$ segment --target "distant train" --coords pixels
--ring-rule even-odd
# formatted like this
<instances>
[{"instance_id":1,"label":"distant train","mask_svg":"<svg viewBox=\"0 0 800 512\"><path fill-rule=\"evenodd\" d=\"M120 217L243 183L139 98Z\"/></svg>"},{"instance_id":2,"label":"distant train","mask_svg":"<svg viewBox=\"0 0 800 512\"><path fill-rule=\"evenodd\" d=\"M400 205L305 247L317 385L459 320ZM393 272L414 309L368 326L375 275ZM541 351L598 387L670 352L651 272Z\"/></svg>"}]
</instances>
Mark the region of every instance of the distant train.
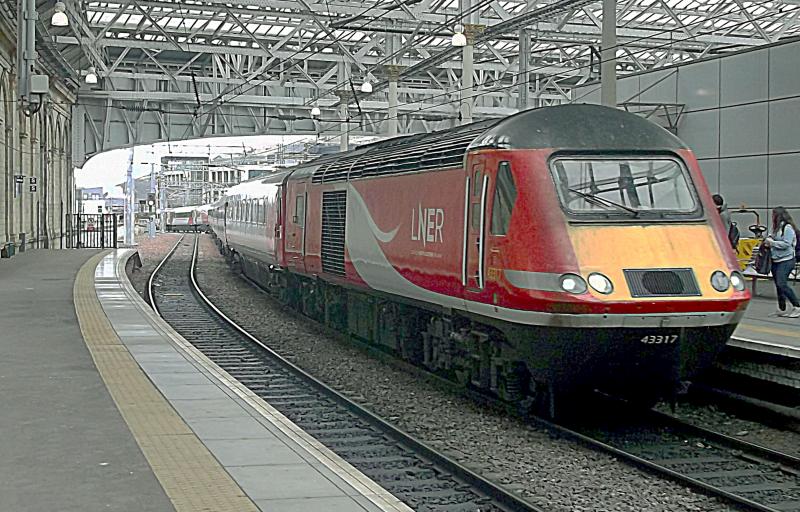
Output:
<instances>
[{"instance_id":1,"label":"distant train","mask_svg":"<svg viewBox=\"0 0 800 512\"><path fill-rule=\"evenodd\" d=\"M204 232L209 230L209 217L208 212L212 205L201 205L199 206L191 206L174 208L166 210L166 230L170 232Z\"/></svg>"},{"instance_id":2,"label":"distant train","mask_svg":"<svg viewBox=\"0 0 800 512\"><path fill-rule=\"evenodd\" d=\"M456 381L512 401L553 407L558 397L594 388L646 404L674 395L679 386L715 359L742 316L750 296L694 155L676 136L636 115L597 105L565 105L525 111L501 120L484 121L439 132L390 139L331 156L232 187L210 211L210 222L221 249L234 265L290 306L340 331L389 350L403 358Z\"/></svg>"}]
</instances>

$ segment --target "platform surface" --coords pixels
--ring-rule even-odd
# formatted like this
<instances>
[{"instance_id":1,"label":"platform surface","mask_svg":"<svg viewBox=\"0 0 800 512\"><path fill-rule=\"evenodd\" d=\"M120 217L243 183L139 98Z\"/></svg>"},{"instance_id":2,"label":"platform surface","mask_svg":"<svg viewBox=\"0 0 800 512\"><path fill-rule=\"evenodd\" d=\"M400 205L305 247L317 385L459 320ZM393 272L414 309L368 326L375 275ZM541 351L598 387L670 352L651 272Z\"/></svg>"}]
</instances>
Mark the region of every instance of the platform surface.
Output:
<instances>
[{"instance_id":1,"label":"platform surface","mask_svg":"<svg viewBox=\"0 0 800 512\"><path fill-rule=\"evenodd\" d=\"M800 358L800 318L791 318L771 316L777 309L777 300L755 297L751 301L742 321L737 328L728 344L735 347L781 355L794 358ZM796 285L795 290L800 294L800 289Z\"/></svg>"},{"instance_id":2,"label":"platform surface","mask_svg":"<svg viewBox=\"0 0 800 512\"><path fill-rule=\"evenodd\" d=\"M125 277L123 263L129 251L117 251L103 258L95 272L94 281L99 301L119 339L147 377L204 446L260 510L274 512L377 512L381 511L410 512L408 507L316 441L205 357L160 319L141 300ZM148 458L162 456L158 452L151 454L145 449Z\"/></svg>"},{"instance_id":3,"label":"platform surface","mask_svg":"<svg viewBox=\"0 0 800 512\"><path fill-rule=\"evenodd\" d=\"M18 512L58 511L63 512L113 511L168 512L173 508L111 398L84 343L75 313L73 286L78 269L98 251L89 250L34 250L0 262L0 420L0 510Z\"/></svg>"}]
</instances>

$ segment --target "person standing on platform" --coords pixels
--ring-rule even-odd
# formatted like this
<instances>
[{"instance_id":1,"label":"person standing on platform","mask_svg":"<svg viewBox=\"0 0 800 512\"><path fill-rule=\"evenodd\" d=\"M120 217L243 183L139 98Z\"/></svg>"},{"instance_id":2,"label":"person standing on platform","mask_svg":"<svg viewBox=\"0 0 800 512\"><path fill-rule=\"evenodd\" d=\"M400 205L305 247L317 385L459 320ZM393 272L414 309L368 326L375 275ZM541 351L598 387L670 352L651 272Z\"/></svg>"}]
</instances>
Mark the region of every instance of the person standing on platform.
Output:
<instances>
[{"instance_id":1,"label":"person standing on platform","mask_svg":"<svg viewBox=\"0 0 800 512\"><path fill-rule=\"evenodd\" d=\"M718 211L723 222L726 234L730 232L731 224L731 214L726 205L723 197L719 194L714 194L712 197Z\"/></svg>"},{"instance_id":2,"label":"person standing on platform","mask_svg":"<svg viewBox=\"0 0 800 512\"><path fill-rule=\"evenodd\" d=\"M772 273L775 283L778 296L778 310L774 315L792 318L800 318L800 302L788 282L788 278L796 263L797 227L789 212L783 207L775 207L772 214L772 232L763 242L769 247L772 260ZM790 311L785 308L787 299L793 307Z\"/></svg>"}]
</instances>

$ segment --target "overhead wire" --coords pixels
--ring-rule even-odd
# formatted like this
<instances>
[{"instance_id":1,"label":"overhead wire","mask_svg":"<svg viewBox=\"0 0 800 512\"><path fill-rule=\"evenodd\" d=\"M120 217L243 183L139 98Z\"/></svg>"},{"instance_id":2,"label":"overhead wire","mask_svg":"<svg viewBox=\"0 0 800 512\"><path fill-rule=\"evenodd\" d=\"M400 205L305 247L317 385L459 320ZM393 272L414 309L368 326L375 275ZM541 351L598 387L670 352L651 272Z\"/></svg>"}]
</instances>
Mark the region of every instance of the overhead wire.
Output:
<instances>
[{"instance_id":1,"label":"overhead wire","mask_svg":"<svg viewBox=\"0 0 800 512\"><path fill-rule=\"evenodd\" d=\"M346 123L357 124L361 128L374 125L412 113L399 113L392 118L384 118L380 120L357 123L346 120L316 120L329 125ZM618 49L627 45L653 38L662 34L684 30L676 28L677 29L665 29L658 32L616 44L614 48ZM694 23L686 24L685 27L690 28L698 25L702 26L710 21L745 10L744 7L720 13L716 16L699 20ZM474 93L473 98L492 93L498 92L517 87L522 84L518 81L507 85ZM447 101L431 104L424 103L415 113L429 110L461 101L461 97ZM652 51L673 45L676 41L667 41L662 44L650 47L646 47L630 53L634 55ZM458 88L426 98L426 101L444 96L456 95L466 89ZM699 32L690 37L685 37L682 41L690 40L714 33L718 30L713 28L703 33ZM344 134L349 134L357 129L353 128L337 134L331 135L321 142L326 142L340 137ZM731 26L724 27L728 31L743 25L750 24L751 20L743 20ZM552 66L549 64L527 70L528 75L533 74L539 69L544 69ZM293 119L287 119L282 120L314 120L310 117L288 116ZM539 79L545 79L557 76L557 73L546 75L539 74ZM774 13L767 12L762 15L754 18L755 22ZM417 104L422 102L407 102L397 107ZM572 69L579 70L592 65L585 64ZM561 63L577 60L581 56L576 56ZM510 75L511 78L516 77L526 72L521 72ZM769 0L752 5L762 5L770 3ZM319 143L319 135L315 135L314 142ZM238 114L244 117L253 117L249 114ZM281 119L283 116L269 116ZM522 83L530 83L529 78ZM167 111L163 113L174 113ZM792 12L796 9L787 12Z\"/></svg>"},{"instance_id":2,"label":"overhead wire","mask_svg":"<svg viewBox=\"0 0 800 512\"><path fill-rule=\"evenodd\" d=\"M490 93L502 91L520 86L520 81L488 90L475 94L473 98ZM428 105L418 109L415 113L424 111L461 101L461 97L447 101ZM742 12L744 8L737 9L739 10L722 13L713 18L707 18L691 24L684 24L688 28L697 25L702 25L715 18L726 16L732 14L737 11ZM641 53L673 45L675 41L669 41L660 45L643 48L632 54ZM407 115L411 113L403 113L399 113L391 118L387 117L380 120L366 122L361 124L368 126L382 123L388 120L398 118L402 115ZM433 96L425 99L428 100L438 97L452 95L466 89L460 88ZM653 34L616 45L616 48L638 41L649 39L658 34ZM714 33L717 29L713 29L703 33L697 33L682 40L693 39ZM725 28L727 30L751 23L751 19L746 19ZM329 136L324 142L336 139L346 134L352 133L355 129L350 129L343 133ZM760 16L752 17L753 20L757 21L766 17L772 13L766 13ZM537 69L543 69L551 66L547 65L526 71L530 74ZM753 5L763 5L772 2L768 0L760 3L754 2ZM591 64L585 64L573 69L583 69ZM792 12L800 10L799 6L786 12ZM520 72L512 75L513 78L526 72ZM413 105L421 102L410 102L403 105ZM558 74L544 75L544 78L556 76ZM530 83L529 77L522 83ZM674 29L662 31L671 33ZM397 105L399 109L402 105Z\"/></svg>"},{"instance_id":3,"label":"overhead wire","mask_svg":"<svg viewBox=\"0 0 800 512\"><path fill-rule=\"evenodd\" d=\"M246 89L239 92L219 103L214 105L209 111L203 112L203 116L212 113L222 106L269 81L268 77L256 84L252 84L251 79L240 85L235 87L234 89L242 87L242 85L251 85ZM282 64L298 55L307 49L314 40L313 37L307 45L296 51L288 57L273 65L263 72L269 71L275 67ZM460 21L471 13L493 2L495 0L480 0L476 5L458 18ZM315 55L319 54L324 50L342 41L342 38L336 38L313 52L311 55ZM380 19L391 11L387 10L377 17L368 21L363 26L348 30L356 32L365 28L371 23ZM323 94L323 97L333 92L347 84L347 79L335 85ZM223 97L227 92L219 95L210 101L214 102ZM315 33L315 37L322 32ZM372 5L367 11L374 7ZM450 24L453 20L446 22ZM363 16L362 13L356 16ZM309 103L304 104L306 107ZM440 26L447 26L443 24Z\"/></svg>"},{"instance_id":4,"label":"overhead wire","mask_svg":"<svg viewBox=\"0 0 800 512\"><path fill-rule=\"evenodd\" d=\"M655 36L664 33L684 31L682 26L681 28L667 29L661 31L653 34L621 43L615 46L616 49L642 40L651 39ZM479 97L485 94L496 92L519 86L519 81L509 85L481 92L477 92L473 97ZM427 110L460 101L461 98L431 105L427 105L423 108L418 109L418 111ZM455 89L427 98L426 101L439 97L455 94L465 89ZM716 17L701 19L698 22L684 25L686 27L690 27L694 25L702 25L716 18ZM652 51L660 47L672 45L676 41L671 41L660 46L645 48L637 53ZM272 118L276 118L284 120L293 120L285 117L290 117L294 119L312 119L298 116L266 116ZM743 7L737 10L722 12L718 17L724 16L747 10ZM695 34L694 36L681 39L681 41L686 41L704 35L713 34L715 29L703 34ZM346 122L341 120L321 120L321 122L332 124ZM538 68L531 69L526 72L530 74L533 73L538 69L542 69L551 66L549 64ZM180 114L176 112L165 111L161 109L151 109L162 113L173 114ZM386 119L379 121L368 121L366 125L373 125L385 121ZM749 24L751 20L744 20L732 28L734 28L739 25ZM758 19L774 14L767 12L757 18ZM752 5L763 5L771 2L766 1L761 3L755 3ZM238 114L244 117L254 117L249 114ZM367 12L377 6L373 5L363 12ZM410 102L403 105L412 105L421 102ZM546 78L557 75L546 75L539 78ZM524 73L511 74L512 78ZM579 70L587 66L585 65L573 69ZM576 56L569 60L576 60L580 56ZM125 109L125 107L120 107L114 106L111 108L118 108ZM732 27L728 26L725 30L729 31ZM525 83L529 83L531 79L527 79ZM333 135L332 139L341 135ZM404 115L408 115L408 113L404 113L397 116ZM352 129L347 131L348 134L353 131ZM233 114L225 114L228 116Z\"/></svg>"}]
</instances>

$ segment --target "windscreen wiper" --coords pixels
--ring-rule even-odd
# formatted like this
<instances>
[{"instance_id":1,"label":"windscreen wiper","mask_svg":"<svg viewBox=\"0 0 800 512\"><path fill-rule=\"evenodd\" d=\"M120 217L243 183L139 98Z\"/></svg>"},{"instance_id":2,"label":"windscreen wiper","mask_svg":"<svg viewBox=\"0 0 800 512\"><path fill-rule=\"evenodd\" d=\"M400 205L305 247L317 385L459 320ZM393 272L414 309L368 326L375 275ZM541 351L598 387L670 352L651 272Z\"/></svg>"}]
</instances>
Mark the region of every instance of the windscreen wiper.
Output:
<instances>
[{"instance_id":1,"label":"windscreen wiper","mask_svg":"<svg viewBox=\"0 0 800 512\"><path fill-rule=\"evenodd\" d=\"M624 210L630 213L637 218L639 214L639 210L627 206L597 195L584 192L569 187L569 191L579 195L588 201L607 207L609 206Z\"/></svg>"}]
</instances>

